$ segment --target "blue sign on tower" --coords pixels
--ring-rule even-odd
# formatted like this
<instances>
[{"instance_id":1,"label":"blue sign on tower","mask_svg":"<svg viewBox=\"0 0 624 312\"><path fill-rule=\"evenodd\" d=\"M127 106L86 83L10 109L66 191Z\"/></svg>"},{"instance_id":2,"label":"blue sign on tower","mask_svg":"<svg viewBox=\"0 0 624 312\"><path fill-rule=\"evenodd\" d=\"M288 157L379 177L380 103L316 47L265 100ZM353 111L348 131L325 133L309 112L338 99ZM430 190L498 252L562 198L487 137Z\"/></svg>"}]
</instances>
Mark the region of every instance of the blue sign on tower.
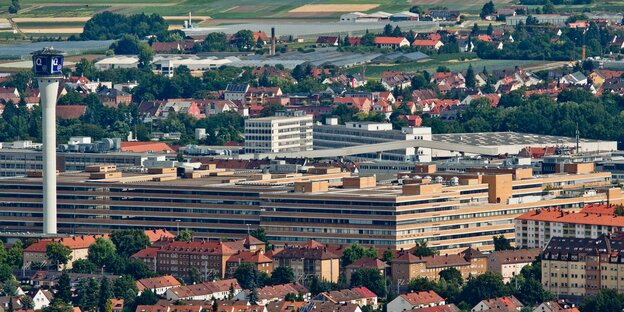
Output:
<instances>
[{"instance_id":1,"label":"blue sign on tower","mask_svg":"<svg viewBox=\"0 0 624 312\"><path fill-rule=\"evenodd\" d=\"M40 51L33 52L33 68L35 75L40 76L53 76L62 75L63 63L63 56L61 51L55 50L51 48L45 48Z\"/></svg>"}]
</instances>

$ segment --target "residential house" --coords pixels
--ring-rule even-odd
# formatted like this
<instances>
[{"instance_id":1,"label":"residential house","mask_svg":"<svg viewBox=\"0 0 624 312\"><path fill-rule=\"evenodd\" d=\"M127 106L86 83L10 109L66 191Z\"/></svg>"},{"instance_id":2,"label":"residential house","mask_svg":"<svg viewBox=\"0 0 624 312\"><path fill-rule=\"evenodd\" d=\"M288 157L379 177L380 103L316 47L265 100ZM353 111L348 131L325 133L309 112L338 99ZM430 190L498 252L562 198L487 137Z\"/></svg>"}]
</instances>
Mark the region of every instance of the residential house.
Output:
<instances>
[{"instance_id":1,"label":"residential house","mask_svg":"<svg viewBox=\"0 0 624 312\"><path fill-rule=\"evenodd\" d=\"M261 42L263 45L269 43L270 41L270 39L268 35L263 31L258 31L253 33L253 38L254 42Z\"/></svg>"},{"instance_id":2,"label":"residential house","mask_svg":"<svg viewBox=\"0 0 624 312\"><path fill-rule=\"evenodd\" d=\"M317 46L324 47L334 46L338 46L339 42L339 37L337 36L319 36L316 41Z\"/></svg>"},{"instance_id":3,"label":"residential house","mask_svg":"<svg viewBox=\"0 0 624 312\"><path fill-rule=\"evenodd\" d=\"M533 248L529 249L520 249L514 250L494 251L488 255L488 266L486 270L500 274L503 276L503 280L506 284L515 276L519 274L524 266L530 264L538 258L542 250L538 248Z\"/></svg>"},{"instance_id":4,"label":"residential house","mask_svg":"<svg viewBox=\"0 0 624 312\"><path fill-rule=\"evenodd\" d=\"M374 43L377 47L382 48L389 48L394 49L410 45L409 41L404 37L387 37L377 36L379 37L375 37Z\"/></svg>"},{"instance_id":5,"label":"residential house","mask_svg":"<svg viewBox=\"0 0 624 312\"><path fill-rule=\"evenodd\" d=\"M307 305L309 303L303 301L299 302L295 301L276 301L268 303L265 307L267 308L268 312L296 312L300 311L303 307Z\"/></svg>"},{"instance_id":6,"label":"residential house","mask_svg":"<svg viewBox=\"0 0 624 312\"><path fill-rule=\"evenodd\" d=\"M161 277L147 278L141 279L136 281L136 285L138 290L138 296L146 289L150 290L156 294L161 296L165 294L168 289L181 286L181 283L174 277L170 275L160 276Z\"/></svg>"},{"instance_id":7,"label":"residential house","mask_svg":"<svg viewBox=\"0 0 624 312\"><path fill-rule=\"evenodd\" d=\"M227 299L230 295L233 297L243 290L236 279L226 279L224 280L217 280L210 282L205 282L197 284L171 288L166 291L165 296L169 301L184 300L214 300L212 299L222 300Z\"/></svg>"},{"instance_id":8,"label":"residential house","mask_svg":"<svg viewBox=\"0 0 624 312\"><path fill-rule=\"evenodd\" d=\"M512 295L512 296L499 297L490 299L486 299L479 302L476 306L471 309L471 312L486 311L490 310L494 312L517 312L521 311L524 306L519 300Z\"/></svg>"},{"instance_id":9,"label":"residential house","mask_svg":"<svg viewBox=\"0 0 624 312\"><path fill-rule=\"evenodd\" d=\"M124 104L129 105L132 101L132 94L112 88L102 87L97 91L97 95L100 100L104 106L115 108L120 104Z\"/></svg>"},{"instance_id":10,"label":"residential house","mask_svg":"<svg viewBox=\"0 0 624 312\"><path fill-rule=\"evenodd\" d=\"M219 306L218 307L217 312L268 312L267 308L264 306L256 305L252 305L249 301L243 300L227 300L218 302Z\"/></svg>"},{"instance_id":11,"label":"residential house","mask_svg":"<svg viewBox=\"0 0 624 312\"><path fill-rule=\"evenodd\" d=\"M410 127L420 127L422 124L422 117L419 115L408 115L404 117L407 120L409 128Z\"/></svg>"},{"instance_id":12,"label":"residential house","mask_svg":"<svg viewBox=\"0 0 624 312\"><path fill-rule=\"evenodd\" d=\"M460 21L460 12L458 11L444 10L428 10L427 15L434 21L453 21L457 22Z\"/></svg>"},{"instance_id":13,"label":"residential house","mask_svg":"<svg viewBox=\"0 0 624 312\"><path fill-rule=\"evenodd\" d=\"M417 39L412 42L412 47L424 48L425 49L439 50L444 45L441 40L421 39Z\"/></svg>"},{"instance_id":14,"label":"residential house","mask_svg":"<svg viewBox=\"0 0 624 312\"><path fill-rule=\"evenodd\" d=\"M250 87L247 91L244 96L244 103L250 104L264 104L268 98L277 97L283 95L282 91L280 87Z\"/></svg>"},{"instance_id":15,"label":"residential house","mask_svg":"<svg viewBox=\"0 0 624 312\"><path fill-rule=\"evenodd\" d=\"M478 94L476 95L469 95L460 102L460 105L470 105L474 99L475 100L482 99L486 99L489 105L493 107L497 107L500 101L500 95L498 94Z\"/></svg>"},{"instance_id":16,"label":"residential house","mask_svg":"<svg viewBox=\"0 0 624 312\"><path fill-rule=\"evenodd\" d=\"M224 92L224 99L226 100L237 101L244 101L245 99L245 95L247 92L250 86L247 84L228 84L225 91Z\"/></svg>"},{"instance_id":17,"label":"residential house","mask_svg":"<svg viewBox=\"0 0 624 312\"><path fill-rule=\"evenodd\" d=\"M587 84L588 82L588 78L582 73L578 71L564 76L560 79L560 83L565 84L579 86L583 86Z\"/></svg>"},{"instance_id":18,"label":"residential house","mask_svg":"<svg viewBox=\"0 0 624 312\"><path fill-rule=\"evenodd\" d=\"M24 267L29 268L33 262L35 262L52 265L46 255L47 247L50 243L59 243L65 246L71 250L71 256L66 265L59 266L59 270L63 268L71 269L74 261L87 258L88 254L88 248L97 240L95 239L106 237L102 235L82 235L80 236L74 236L56 239L43 239L33 243L24 249L23 253L24 261Z\"/></svg>"},{"instance_id":19,"label":"residential house","mask_svg":"<svg viewBox=\"0 0 624 312\"><path fill-rule=\"evenodd\" d=\"M459 309L456 305L452 304L447 304L445 305L435 306L420 308L409 310L409 312L459 312L463 311Z\"/></svg>"},{"instance_id":20,"label":"residential house","mask_svg":"<svg viewBox=\"0 0 624 312\"><path fill-rule=\"evenodd\" d=\"M239 251L231 256L226 262L226 271L228 276L232 276L238 267L242 264L251 264L257 268L258 272L265 273L269 275L273 272L273 260L265 254L263 250L258 250L256 251Z\"/></svg>"},{"instance_id":21,"label":"residential house","mask_svg":"<svg viewBox=\"0 0 624 312\"><path fill-rule=\"evenodd\" d=\"M239 106L231 100L203 100L198 102L199 107L203 112L206 117L213 116L225 112L237 112L244 117L248 115L248 111L243 109L239 109Z\"/></svg>"},{"instance_id":22,"label":"residential house","mask_svg":"<svg viewBox=\"0 0 624 312\"><path fill-rule=\"evenodd\" d=\"M344 304L334 303L330 301L318 302L314 301L309 303L301 308L300 308L299 312L362 312L362 309L356 304L348 303Z\"/></svg>"},{"instance_id":23,"label":"residential house","mask_svg":"<svg viewBox=\"0 0 624 312\"><path fill-rule=\"evenodd\" d=\"M124 304L124 299L117 299L111 298L113 299L109 299L111 303L111 312L123 312Z\"/></svg>"},{"instance_id":24,"label":"residential house","mask_svg":"<svg viewBox=\"0 0 624 312\"><path fill-rule=\"evenodd\" d=\"M387 311L402 311L423 308L429 307L442 306L446 304L445 300L434 291L421 291L419 292L413 292L405 294L400 295L391 301L387 305Z\"/></svg>"},{"instance_id":25,"label":"residential house","mask_svg":"<svg viewBox=\"0 0 624 312\"><path fill-rule=\"evenodd\" d=\"M30 284L35 289L41 288L46 289L55 287L57 285L62 272L54 270L55 271L45 270L39 270L32 273L32 269L19 272L23 274L15 275L24 283ZM102 273L95 274L77 273L69 272L68 275L70 279L70 284L73 288L83 279L102 279ZM104 274L111 281L116 280L120 276L108 274Z\"/></svg>"},{"instance_id":26,"label":"residential house","mask_svg":"<svg viewBox=\"0 0 624 312\"><path fill-rule=\"evenodd\" d=\"M346 266L344 271L347 284L350 284L352 275L355 271L363 269L375 269L379 270L379 274L385 277L387 268L389 268L388 264L381 260L374 258L362 258Z\"/></svg>"},{"instance_id":27,"label":"residential house","mask_svg":"<svg viewBox=\"0 0 624 312\"><path fill-rule=\"evenodd\" d=\"M315 276L320 280L324 280L332 282L337 282L339 277L340 271L339 265L341 257L320 246L311 248L312 247L286 246L283 250L273 255L274 268L285 266L292 268L296 276L302 276L306 278L310 276Z\"/></svg>"},{"instance_id":28,"label":"residential house","mask_svg":"<svg viewBox=\"0 0 624 312\"><path fill-rule=\"evenodd\" d=\"M366 287L362 286L363 287L355 287L351 289L346 289L321 293L314 297L309 300L312 302L331 302L335 304L355 304L361 307L368 305L372 306L374 310L377 309L378 302L378 298L376 294L375 294Z\"/></svg>"},{"instance_id":29,"label":"residential house","mask_svg":"<svg viewBox=\"0 0 624 312\"><path fill-rule=\"evenodd\" d=\"M57 118L66 120L71 119L78 119L86 114L87 105L57 105L55 109L56 111L56 116Z\"/></svg>"},{"instance_id":30,"label":"residential house","mask_svg":"<svg viewBox=\"0 0 624 312\"><path fill-rule=\"evenodd\" d=\"M50 291L43 289L39 289L35 294L32 299L33 300L34 310L40 310L44 308L49 306L52 301L54 296L53 295Z\"/></svg>"},{"instance_id":31,"label":"residential house","mask_svg":"<svg viewBox=\"0 0 624 312\"><path fill-rule=\"evenodd\" d=\"M304 301L307 302L310 298L310 293L308 289L302 285L297 283L288 283L279 285L267 286L260 288L256 288L256 290L258 297L256 300L257 305L266 306L270 303L278 301L283 301L288 294L301 295ZM250 290L244 290L237 294L233 299L236 300L249 300L251 292Z\"/></svg>"},{"instance_id":32,"label":"residential house","mask_svg":"<svg viewBox=\"0 0 624 312\"><path fill-rule=\"evenodd\" d=\"M472 248L468 248L457 254L436 255L427 257L414 256L411 252L407 251L400 252L398 256L391 263L393 283L401 285L405 287L409 281L416 277L424 277L435 281L439 279L439 272L445 269L453 267L461 272L463 278L467 279L469 275L477 276L486 272L487 268L487 256Z\"/></svg>"},{"instance_id":33,"label":"residential house","mask_svg":"<svg viewBox=\"0 0 624 312\"><path fill-rule=\"evenodd\" d=\"M411 81L412 77L408 74L396 71L392 71L388 72L384 72L382 75L382 79L381 82L383 87L388 91L392 91L396 88L402 89L406 88L411 87Z\"/></svg>"},{"instance_id":34,"label":"residential house","mask_svg":"<svg viewBox=\"0 0 624 312\"><path fill-rule=\"evenodd\" d=\"M17 296L0 296L0 311L5 312L9 312L9 307L12 303L13 311L17 311L22 309L22 300Z\"/></svg>"},{"instance_id":35,"label":"residential house","mask_svg":"<svg viewBox=\"0 0 624 312\"><path fill-rule=\"evenodd\" d=\"M354 108L361 112L368 113L372 108L372 101L367 98L342 97L336 97L333 101L334 106L343 104L350 108Z\"/></svg>"},{"instance_id":36,"label":"residential house","mask_svg":"<svg viewBox=\"0 0 624 312\"><path fill-rule=\"evenodd\" d=\"M570 303L562 299L558 300L555 300L542 303L533 309L533 312L578 312L580 311L576 305Z\"/></svg>"}]
</instances>

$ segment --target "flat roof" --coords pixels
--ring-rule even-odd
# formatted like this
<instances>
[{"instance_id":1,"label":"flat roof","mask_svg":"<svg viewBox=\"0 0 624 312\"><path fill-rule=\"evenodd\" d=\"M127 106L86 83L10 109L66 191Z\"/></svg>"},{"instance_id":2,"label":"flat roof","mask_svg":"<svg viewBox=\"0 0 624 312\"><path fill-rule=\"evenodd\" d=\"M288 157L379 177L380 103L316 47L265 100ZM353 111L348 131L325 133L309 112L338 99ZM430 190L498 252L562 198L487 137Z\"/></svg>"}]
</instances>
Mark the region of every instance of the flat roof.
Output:
<instances>
[{"instance_id":1,"label":"flat roof","mask_svg":"<svg viewBox=\"0 0 624 312\"><path fill-rule=\"evenodd\" d=\"M572 137L558 136L537 134L513 132L481 132L477 133L462 133L440 134L432 134L432 141L449 143L473 145L474 146L490 146L513 145L524 145L528 146L533 145L555 145L576 143L576 138ZM606 141L580 138L580 142L585 143L612 142Z\"/></svg>"}]
</instances>

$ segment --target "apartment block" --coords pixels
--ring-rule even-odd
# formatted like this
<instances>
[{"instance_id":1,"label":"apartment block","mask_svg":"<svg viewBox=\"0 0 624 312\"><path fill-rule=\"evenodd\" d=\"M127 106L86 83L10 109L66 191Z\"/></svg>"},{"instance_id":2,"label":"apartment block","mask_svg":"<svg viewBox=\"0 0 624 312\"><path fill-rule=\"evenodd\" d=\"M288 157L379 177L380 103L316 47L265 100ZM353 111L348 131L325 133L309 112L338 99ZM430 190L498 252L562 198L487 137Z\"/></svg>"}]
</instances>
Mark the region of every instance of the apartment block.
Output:
<instances>
[{"instance_id":1,"label":"apartment block","mask_svg":"<svg viewBox=\"0 0 624 312\"><path fill-rule=\"evenodd\" d=\"M102 235L83 235L77 236L54 239L44 239L33 243L24 249L23 256L24 267L29 268L34 263L41 263L49 266L55 264L50 262L47 256L47 246L52 243L59 243L71 250L71 256L66 265L59 267L59 269L71 269L74 261L84 259L86 259L88 255L88 249L98 238L105 237Z\"/></svg>"},{"instance_id":2,"label":"apartment block","mask_svg":"<svg viewBox=\"0 0 624 312\"><path fill-rule=\"evenodd\" d=\"M273 256L273 264L274 268L283 267L289 267L294 271L295 277L297 282L307 280L313 276L321 280L333 282L337 282L340 274L340 257L323 247L295 246L287 246L282 250Z\"/></svg>"},{"instance_id":3,"label":"apartment block","mask_svg":"<svg viewBox=\"0 0 624 312\"><path fill-rule=\"evenodd\" d=\"M425 257L414 256L410 251L401 252L391 263L393 284L402 288L407 286L408 282L417 277L425 277L430 280L436 281L440 278L439 274L443 269L454 268L460 271L464 280L471 276L477 276L486 272L487 268L487 256L475 249L471 248L467 249L457 254L437 255Z\"/></svg>"},{"instance_id":4,"label":"apartment block","mask_svg":"<svg viewBox=\"0 0 624 312\"><path fill-rule=\"evenodd\" d=\"M551 238L555 237L574 238L590 238L595 239L604 234L612 233L616 231L624 231L624 216L615 216L614 212L615 206L603 204L590 204L580 209L576 209L569 211L558 208L537 209L523 214L517 217L515 221L515 228L516 236L515 238L516 246L530 248L542 248L546 246ZM609 189L607 194L614 191L619 197L619 190L613 189Z\"/></svg>"},{"instance_id":5,"label":"apartment block","mask_svg":"<svg viewBox=\"0 0 624 312\"><path fill-rule=\"evenodd\" d=\"M278 112L276 116L250 119L245 120L244 129L245 127L245 151L248 153L268 153L295 152L312 150L312 145L313 131L312 127L313 121L313 116L300 111L287 111L283 112Z\"/></svg>"},{"instance_id":6,"label":"apartment block","mask_svg":"<svg viewBox=\"0 0 624 312\"><path fill-rule=\"evenodd\" d=\"M348 122L344 125L338 125L337 119L333 118L328 118L325 125L314 125L314 150L343 148L362 145L413 140L424 140L431 141L432 136L430 127L406 127L401 130L393 130L392 124L388 123L368 122ZM403 149L386 151L378 153L360 154L347 157L351 159L370 160L370 159L392 161L412 162L416 161L421 162L431 162L431 149L411 147Z\"/></svg>"},{"instance_id":7,"label":"apartment block","mask_svg":"<svg viewBox=\"0 0 624 312\"><path fill-rule=\"evenodd\" d=\"M587 295L594 295L601 289L607 288L616 290L620 292L624 291L624 252L624 240L620 237L611 237L607 233L595 238L579 238L553 237L546 246L542 255L542 283L545 289L562 297L581 298Z\"/></svg>"}]
</instances>

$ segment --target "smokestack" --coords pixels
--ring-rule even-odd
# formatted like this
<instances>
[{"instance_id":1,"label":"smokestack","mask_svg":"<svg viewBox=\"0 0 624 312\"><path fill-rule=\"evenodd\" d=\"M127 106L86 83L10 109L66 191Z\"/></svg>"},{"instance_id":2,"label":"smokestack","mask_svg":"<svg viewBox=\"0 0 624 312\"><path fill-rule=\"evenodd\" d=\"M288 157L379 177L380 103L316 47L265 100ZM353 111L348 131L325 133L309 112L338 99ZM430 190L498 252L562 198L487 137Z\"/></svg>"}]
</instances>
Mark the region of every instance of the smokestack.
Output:
<instances>
[{"instance_id":1,"label":"smokestack","mask_svg":"<svg viewBox=\"0 0 624 312\"><path fill-rule=\"evenodd\" d=\"M193 28L192 23L192 14L190 11L189 13L188 28Z\"/></svg>"},{"instance_id":2,"label":"smokestack","mask_svg":"<svg viewBox=\"0 0 624 312\"><path fill-rule=\"evenodd\" d=\"M270 55L275 55L276 53L276 46L275 29L273 26L271 29L271 50Z\"/></svg>"},{"instance_id":3,"label":"smokestack","mask_svg":"<svg viewBox=\"0 0 624 312\"><path fill-rule=\"evenodd\" d=\"M56 148L56 111L57 95L59 87L59 81L62 77L63 57L62 52L49 48L43 48L42 50L32 53L33 63L33 70L38 82L41 96L43 127L43 230L44 234L57 234L57 213Z\"/></svg>"}]
</instances>

